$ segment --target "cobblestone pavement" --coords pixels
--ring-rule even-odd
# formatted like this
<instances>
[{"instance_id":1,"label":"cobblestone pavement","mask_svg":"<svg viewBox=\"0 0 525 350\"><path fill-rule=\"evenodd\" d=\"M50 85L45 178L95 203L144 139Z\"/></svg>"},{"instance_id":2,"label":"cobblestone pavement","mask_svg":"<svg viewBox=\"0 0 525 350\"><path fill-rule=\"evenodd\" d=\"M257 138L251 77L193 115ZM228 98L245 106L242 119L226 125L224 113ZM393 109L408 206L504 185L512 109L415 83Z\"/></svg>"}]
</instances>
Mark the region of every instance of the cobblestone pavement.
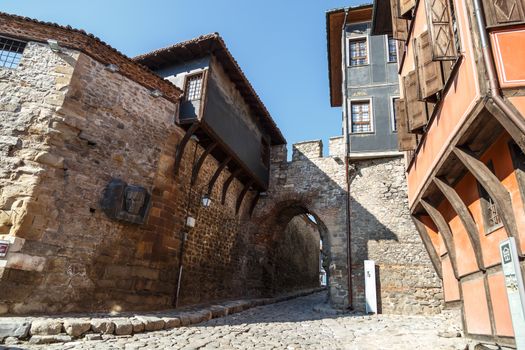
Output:
<instances>
[{"instance_id":1,"label":"cobblestone pavement","mask_svg":"<svg viewBox=\"0 0 525 350\"><path fill-rule=\"evenodd\" d=\"M19 348L30 349L185 349L344 349L366 350L391 349L465 349L467 345L466 338L448 338L439 336L438 333L445 331L448 323L442 316L403 316L383 315L375 316L337 315L315 311L326 298L326 294L323 292L283 302L251 309L242 312L189 327L182 327L170 330L145 333L123 337L107 336L102 340L81 340L69 343L37 346L14 345Z\"/></svg>"}]
</instances>

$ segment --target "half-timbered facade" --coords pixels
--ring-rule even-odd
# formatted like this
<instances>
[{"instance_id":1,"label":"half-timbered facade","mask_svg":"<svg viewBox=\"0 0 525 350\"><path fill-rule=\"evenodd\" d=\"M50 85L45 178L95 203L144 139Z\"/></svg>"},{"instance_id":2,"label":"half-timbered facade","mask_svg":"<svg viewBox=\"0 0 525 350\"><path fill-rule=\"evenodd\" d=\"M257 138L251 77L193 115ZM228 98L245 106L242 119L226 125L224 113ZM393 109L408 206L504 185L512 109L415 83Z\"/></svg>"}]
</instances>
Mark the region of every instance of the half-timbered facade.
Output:
<instances>
[{"instance_id":1,"label":"half-timbered facade","mask_svg":"<svg viewBox=\"0 0 525 350\"><path fill-rule=\"evenodd\" d=\"M523 176L525 121L525 44L525 23L524 2L519 0L375 0L372 32L376 34L390 34L398 41L400 98L396 103L399 149L406 152L409 202L410 211L436 269L443 281L445 301L450 305L461 305L465 331L470 337L511 347L516 346L512 317L519 318L520 304L510 307L501 262L500 243L511 237L516 243L518 256L523 257L525 250L525 184Z\"/></svg>"}]
</instances>

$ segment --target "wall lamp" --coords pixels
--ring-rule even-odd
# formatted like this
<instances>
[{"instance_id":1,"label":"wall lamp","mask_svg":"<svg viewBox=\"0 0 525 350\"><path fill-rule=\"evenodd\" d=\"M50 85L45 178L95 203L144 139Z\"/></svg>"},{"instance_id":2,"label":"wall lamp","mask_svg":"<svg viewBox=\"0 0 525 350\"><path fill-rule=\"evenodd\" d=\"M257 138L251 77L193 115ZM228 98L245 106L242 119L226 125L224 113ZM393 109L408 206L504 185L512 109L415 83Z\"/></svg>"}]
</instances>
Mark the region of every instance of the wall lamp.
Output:
<instances>
[{"instance_id":1,"label":"wall lamp","mask_svg":"<svg viewBox=\"0 0 525 350\"><path fill-rule=\"evenodd\" d=\"M201 199L201 203L204 208L206 208L210 207L212 201L209 195L210 194L204 194Z\"/></svg>"},{"instance_id":2,"label":"wall lamp","mask_svg":"<svg viewBox=\"0 0 525 350\"><path fill-rule=\"evenodd\" d=\"M162 97L163 95L163 94L160 90L156 89L150 91L150 95L154 97Z\"/></svg>"},{"instance_id":3,"label":"wall lamp","mask_svg":"<svg viewBox=\"0 0 525 350\"><path fill-rule=\"evenodd\" d=\"M109 64L107 65L106 65L105 69L110 72L114 73L119 71L119 67L117 65L113 64Z\"/></svg>"},{"instance_id":4,"label":"wall lamp","mask_svg":"<svg viewBox=\"0 0 525 350\"><path fill-rule=\"evenodd\" d=\"M52 51L56 53L62 52L62 47L59 45L57 40L52 39L48 39L47 42Z\"/></svg>"}]
</instances>

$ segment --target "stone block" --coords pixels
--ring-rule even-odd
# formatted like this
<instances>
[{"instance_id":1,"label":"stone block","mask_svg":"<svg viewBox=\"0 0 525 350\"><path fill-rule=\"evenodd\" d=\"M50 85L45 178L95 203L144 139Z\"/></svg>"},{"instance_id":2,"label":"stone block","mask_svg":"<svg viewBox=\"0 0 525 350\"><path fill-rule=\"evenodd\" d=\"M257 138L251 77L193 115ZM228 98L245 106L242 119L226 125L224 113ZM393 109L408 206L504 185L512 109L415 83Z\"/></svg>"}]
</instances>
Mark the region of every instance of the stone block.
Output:
<instances>
[{"instance_id":1,"label":"stone block","mask_svg":"<svg viewBox=\"0 0 525 350\"><path fill-rule=\"evenodd\" d=\"M102 336L99 334L86 334L84 338L86 341L101 340L102 340Z\"/></svg>"},{"instance_id":2,"label":"stone block","mask_svg":"<svg viewBox=\"0 0 525 350\"><path fill-rule=\"evenodd\" d=\"M64 158L59 156L55 155L45 152L40 152L35 158L34 160L39 163L48 165L52 167L63 169L64 167Z\"/></svg>"},{"instance_id":3,"label":"stone block","mask_svg":"<svg viewBox=\"0 0 525 350\"><path fill-rule=\"evenodd\" d=\"M143 332L145 328L144 323L140 320L133 318L130 321L132 325L133 334L134 333L139 333Z\"/></svg>"},{"instance_id":4,"label":"stone block","mask_svg":"<svg viewBox=\"0 0 525 350\"><path fill-rule=\"evenodd\" d=\"M131 335L133 332L133 325L129 319L114 319L113 322L115 325L115 335Z\"/></svg>"},{"instance_id":5,"label":"stone block","mask_svg":"<svg viewBox=\"0 0 525 350\"><path fill-rule=\"evenodd\" d=\"M112 320L106 319L92 319L91 322L91 327L92 331L96 333L109 334L113 334L115 327L114 322L113 324Z\"/></svg>"},{"instance_id":6,"label":"stone block","mask_svg":"<svg viewBox=\"0 0 525 350\"><path fill-rule=\"evenodd\" d=\"M40 272L43 271L46 260L45 258L36 256L32 256L27 254L17 253L8 253L6 266L4 267L8 268L21 270L28 271L36 271Z\"/></svg>"},{"instance_id":7,"label":"stone block","mask_svg":"<svg viewBox=\"0 0 525 350\"><path fill-rule=\"evenodd\" d=\"M181 321L179 318L175 317L165 317L163 319L165 323L165 329L170 329L178 327L181 325Z\"/></svg>"},{"instance_id":8,"label":"stone block","mask_svg":"<svg viewBox=\"0 0 525 350\"><path fill-rule=\"evenodd\" d=\"M31 325L31 323L23 321L16 321L2 320L0 323L0 338L13 337L22 339L27 338Z\"/></svg>"},{"instance_id":9,"label":"stone block","mask_svg":"<svg viewBox=\"0 0 525 350\"><path fill-rule=\"evenodd\" d=\"M8 305L4 303L0 303L0 315L8 313L9 309L9 306ZM1 278L1 273L0 276Z\"/></svg>"},{"instance_id":10,"label":"stone block","mask_svg":"<svg viewBox=\"0 0 525 350\"><path fill-rule=\"evenodd\" d=\"M30 338L29 343L37 345L44 344L60 343L69 342L73 339L70 337L72 336L60 334L62 335L35 335Z\"/></svg>"},{"instance_id":11,"label":"stone block","mask_svg":"<svg viewBox=\"0 0 525 350\"><path fill-rule=\"evenodd\" d=\"M44 320L36 320L32 321L31 327L30 331L31 335L57 335L61 333L63 325L61 321L50 319Z\"/></svg>"},{"instance_id":12,"label":"stone block","mask_svg":"<svg viewBox=\"0 0 525 350\"><path fill-rule=\"evenodd\" d=\"M91 324L89 321L85 321L72 319L70 320L65 320L63 324L66 333L71 336L74 337L79 337L90 330L91 328Z\"/></svg>"},{"instance_id":13,"label":"stone block","mask_svg":"<svg viewBox=\"0 0 525 350\"><path fill-rule=\"evenodd\" d=\"M157 317L151 316L141 316L137 318L144 323L145 330L148 331L155 331L164 329L165 325L165 321Z\"/></svg>"}]
</instances>

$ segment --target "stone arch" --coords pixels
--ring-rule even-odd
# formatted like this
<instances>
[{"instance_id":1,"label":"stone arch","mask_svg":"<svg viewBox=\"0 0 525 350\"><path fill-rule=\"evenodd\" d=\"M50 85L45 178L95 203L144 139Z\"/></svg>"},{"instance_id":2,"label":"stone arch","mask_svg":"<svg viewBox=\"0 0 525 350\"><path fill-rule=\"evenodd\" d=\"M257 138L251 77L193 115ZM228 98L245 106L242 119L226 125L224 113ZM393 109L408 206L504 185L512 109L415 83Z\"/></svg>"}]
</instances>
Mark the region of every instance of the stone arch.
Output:
<instances>
[{"instance_id":1,"label":"stone arch","mask_svg":"<svg viewBox=\"0 0 525 350\"><path fill-rule=\"evenodd\" d=\"M271 247L271 241L284 231L286 225L293 217L303 214L311 214L315 219L319 233L326 247L330 263L329 274L329 294L331 304L337 307L348 307L348 283L346 213L345 205L347 198L344 163L337 157L322 157L322 141L309 141L293 145L292 161L288 163L287 158L286 146L273 146L272 154L270 186L265 196L260 199L253 213L254 235L257 244Z\"/></svg>"}]
</instances>

